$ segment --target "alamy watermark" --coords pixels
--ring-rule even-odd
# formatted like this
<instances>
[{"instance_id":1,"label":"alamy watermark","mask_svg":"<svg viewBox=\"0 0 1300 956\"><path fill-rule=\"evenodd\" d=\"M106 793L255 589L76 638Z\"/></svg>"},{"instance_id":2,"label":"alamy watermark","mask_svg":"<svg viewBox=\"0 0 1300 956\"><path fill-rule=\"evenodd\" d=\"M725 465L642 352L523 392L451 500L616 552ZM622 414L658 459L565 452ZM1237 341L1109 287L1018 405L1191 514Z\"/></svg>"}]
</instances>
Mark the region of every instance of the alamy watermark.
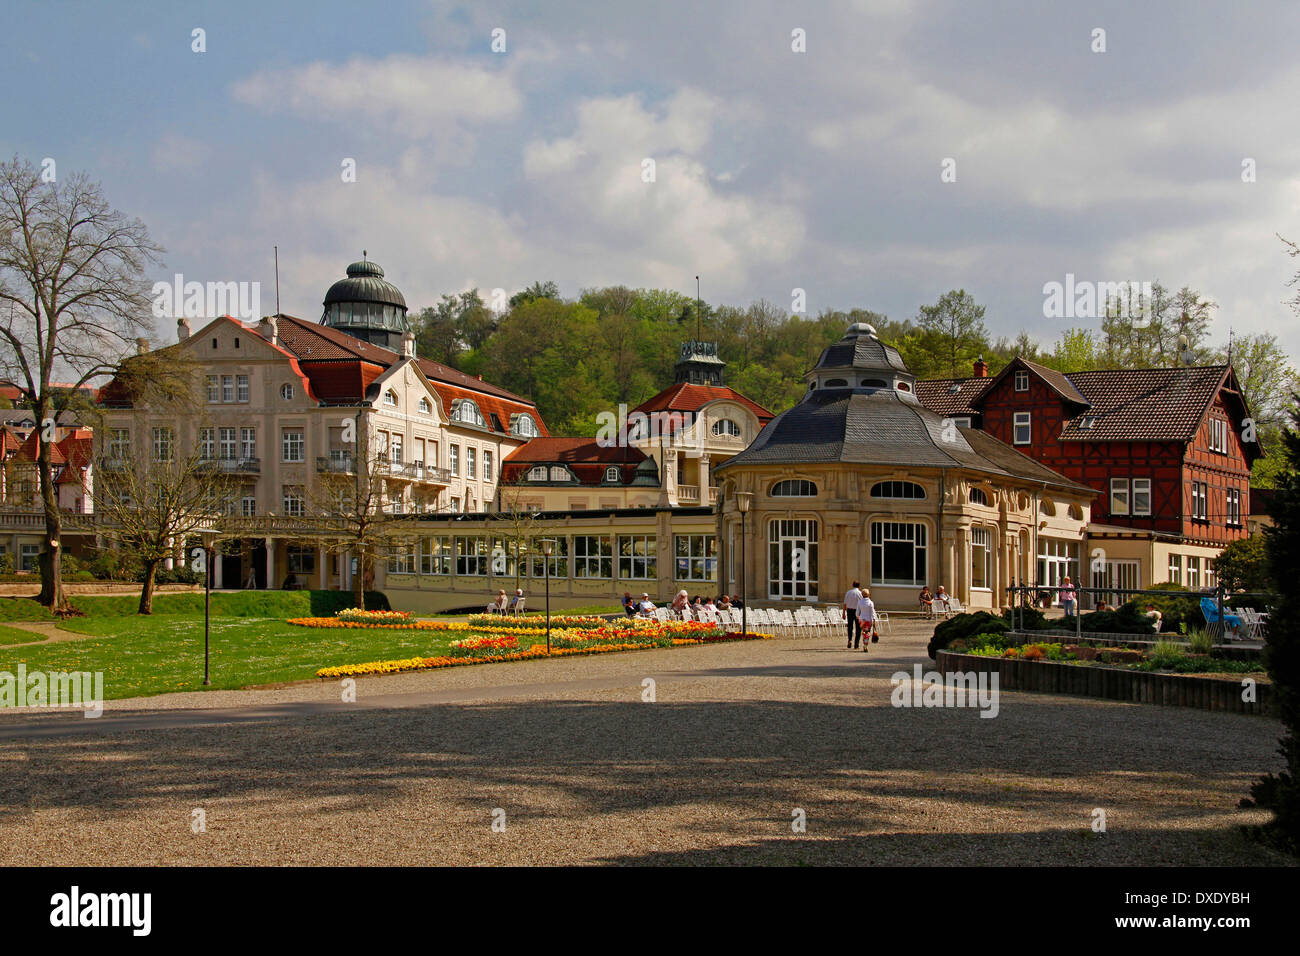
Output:
<instances>
[{"instance_id":1,"label":"alamy watermark","mask_svg":"<svg viewBox=\"0 0 1300 956\"><path fill-rule=\"evenodd\" d=\"M80 708L86 718L97 718L103 713L103 672L28 672L25 664L19 663L16 674L9 671L0 671L0 708L46 707L53 708Z\"/></svg>"},{"instance_id":2,"label":"alamy watermark","mask_svg":"<svg viewBox=\"0 0 1300 956\"><path fill-rule=\"evenodd\" d=\"M636 410L629 413L626 403L620 403L617 412L603 411L596 415L597 427L596 444L603 448L656 443L673 448L693 448L698 452L703 452L705 441L704 427L700 417L689 411L656 411L648 413Z\"/></svg>"},{"instance_id":3,"label":"alamy watermark","mask_svg":"<svg viewBox=\"0 0 1300 956\"><path fill-rule=\"evenodd\" d=\"M1047 318L1076 318L1095 319L1103 317L1112 309L1114 314L1120 317L1133 319L1135 325L1144 326L1150 322L1152 303L1152 283L1135 281L1099 282L1076 279L1074 273L1067 273L1064 282L1049 281L1041 288L1044 296L1043 315Z\"/></svg>"},{"instance_id":4,"label":"alamy watermark","mask_svg":"<svg viewBox=\"0 0 1300 956\"><path fill-rule=\"evenodd\" d=\"M921 664L915 664L911 675L902 670L893 674L890 680L895 689L891 692L891 704L895 707L935 707L978 708L981 718L995 718L999 711L999 674L995 672L970 672L954 671L943 674L936 671L923 672Z\"/></svg>"},{"instance_id":5,"label":"alamy watermark","mask_svg":"<svg viewBox=\"0 0 1300 956\"><path fill-rule=\"evenodd\" d=\"M224 315L246 320L261 319L260 282L211 282L185 281L183 274L177 273L172 283L155 282L151 290L153 315L158 318L214 319Z\"/></svg>"}]
</instances>

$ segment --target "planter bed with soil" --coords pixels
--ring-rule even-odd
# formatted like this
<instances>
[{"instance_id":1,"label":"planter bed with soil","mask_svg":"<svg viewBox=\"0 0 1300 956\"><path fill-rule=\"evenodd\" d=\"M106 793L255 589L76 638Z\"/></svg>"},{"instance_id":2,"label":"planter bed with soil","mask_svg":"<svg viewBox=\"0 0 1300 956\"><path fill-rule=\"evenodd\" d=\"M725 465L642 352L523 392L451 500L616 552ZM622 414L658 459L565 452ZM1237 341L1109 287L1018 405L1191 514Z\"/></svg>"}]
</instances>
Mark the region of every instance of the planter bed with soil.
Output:
<instances>
[{"instance_id":1,"label":"planter bed with soil","mask_svg":"<svg viewBox=\"0 0 1300 956\"><path fill-rule=\"evenodd\" d=\"M1078 695L1133 702L1189 707L1213 711L1269 715L1271 711L1272 688L1260 674L1221 676L1143 670L1100 664L1084 659L1097 654L1135 656L1141 660L1141 651L1074 646L1063 649L1078 653L1080 660L1066 661L997 657L941 650L935 655L939 673L962 672L998 673L1000 690L1019 690ZM1243 680L1248 677L1255 680L1255 700L1243 701Z\"/></svg>"}]
</instances>

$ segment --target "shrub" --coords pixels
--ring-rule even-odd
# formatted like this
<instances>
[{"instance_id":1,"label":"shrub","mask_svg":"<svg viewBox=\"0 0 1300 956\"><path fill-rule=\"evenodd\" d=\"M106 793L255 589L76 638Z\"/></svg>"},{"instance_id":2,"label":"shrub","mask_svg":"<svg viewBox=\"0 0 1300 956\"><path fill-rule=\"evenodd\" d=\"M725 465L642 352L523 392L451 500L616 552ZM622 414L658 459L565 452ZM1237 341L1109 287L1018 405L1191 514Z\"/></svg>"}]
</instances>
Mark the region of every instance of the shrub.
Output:
<instances>
[{"instance_id":1,"label":"shrub","mask_svg":"<svg viewBox=\"0 0 1300 956\"><path fill-rule=\"evenodd\" d=\"M1015 627L1024 630L1042 630L1056 628L1061 626L1059 621L1048 619L1042 610L1035 607L1024 606L1014 610L1008 609L1003 612L1002 617L1007 623L1008 628Z\"/></svg>"},{"instance_id":2,"label":"shrub","mask_svg":"<svg viewBox=\"0 0 1300 956\"><path fill-rule=\"evenodd\" d=\"M11 574L15 573L15 568L13 556L7 552L0 555L0 574Z\"/></svg>"},{"instance_id":3,"label":"shrub","mask_svg":"<svg viewBox=\"0 0 1300 956\"><path fill-rule=\"evenodd\" d=\"M105 580L122 580L128 577L125 560L120 552L109 550L104 550L89 563L89 569L96 579Z\"/></svg>"},{"instance_id":4,"label":"shrub","mask_svg":"<svg viewBox=\"0 0 1300 956\"><path fill-rule=\"evenodd\" d=\"M983 611L957 615L937 625L927 648L928 655L933 659L938 651L947 647L951 641L985 633L1002 633L1009 629L1009 625L1004 619Z\"/></svg>"},{"instance_id":5,"label":"shrub","mask_svg":"<svg viewBox=\"0 0 1300 956\"><path fill-rule=\"evenodd\" d=\"M1200 595L1191 593L1184 585L1164 582L1152 586L1151 590L1170 591L1170 596L1146 596L1140 603L1143 612L1147 603L1154 605L1162 614L1161 631L1177 634L1193 627L1203 626L1204 622L1199 603Z\"/></svg>"},{"instance_id":6,"label":"shrub","mask_svg":"<svg viewBox=\"0 0 1300 956\"><path fill-rule=\"evenodd\" d=\"M1157 640L1149 652L1149 661L1158 668L1172 668L1186 657L1185 646L1180 642L1169 640Z\"/></svg>"},{"instance_id":7,"label":"shrub","mask_svg":"<svg viewBox=\"0 0 1300 956\"><path fill-rule=\"evenodd\" d=\"M1154 634L1154 623L1144 616L1145 611L1139 610L1135 602L1129 602L1114 611L1094 612L1083 615L1078 629L1084 633ZM1071 616L1064 619L1063 626L1068 630L1075 630L1075 618Z\"/></svg>"},{"instance_id":8,"label":"shrub","mask_svg":"<svg viewBox=\"0 0 1300 956\"><path fill-rule=\"evenodd\" d=\"M1202 629L1193 630L1188 633L1188 641L1191 653L1207 655L1211 653L1213 648L1213 635Z\"/></svg>"}]
</instances>

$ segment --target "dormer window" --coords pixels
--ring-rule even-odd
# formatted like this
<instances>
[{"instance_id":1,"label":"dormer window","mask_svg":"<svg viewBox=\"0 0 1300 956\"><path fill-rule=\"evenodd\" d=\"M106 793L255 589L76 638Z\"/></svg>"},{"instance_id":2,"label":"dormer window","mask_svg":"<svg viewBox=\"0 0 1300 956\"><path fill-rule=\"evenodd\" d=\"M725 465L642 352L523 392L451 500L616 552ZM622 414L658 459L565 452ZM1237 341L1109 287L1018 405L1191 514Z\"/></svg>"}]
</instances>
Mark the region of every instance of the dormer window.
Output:
<instances>
[{"instance_id":1,"label":"dormer window","mask_svg":"<svg viewBox=\"0 0 1300 956\"><path fill-rule=\"evenodd\" d=\"M526 438L532 438L539 436L539 431L535 421L529 414L523 413L511 415L511 433L516 436Z\"/></svg>"},{"instance_id":2,"label":"dormer window","mask_svg":"<svg viewBox=\"0 0 1300 956\"><path fill-rule=\"evenodd\" d=\"M528 480L533 481L546 481L548 478L548 470L545 465L532 467L528 473Z\"/></svg>"},{"instance_id":3,"label":"dormer window","mask_svg":"<svg viewBox=\"0 0 1300 956\"><path fill-rule=\"evenodd\" d=\"M1096 422L1096 415L1085 415L1081 421L1079 427L1082 430L1089 430L1093 428Z\"/></svg>"},{"instance_id":4,"label":"dormer window","mask_svg":"<svg viewBox=\"0 0 1300 956\"><path fill-rule=\"evenodd\" d=\"M571 481L571 477L568 471L564 468L560 466L552 466L550 469L550 480L554 482L567 482Z\"/></svg>"},{"instance_id":5,"label":"dormer window","mask_svg":"<svg viewBox=\"0 0 1300 956\"><path fill-rule=\"evenodd\" d=\"M457 422L484 427L485 421L481 411L475 402L469 399L459 399L455 404L452 414L452 419Z\"/></svg>"},{"instance_id":6,"label":"dormer window","mask_svg":"<svg viewBox=\"0 0 1300 956\"><path fill-rule=\"evenodd\" d=\"M732 420L728 419L721 419L713 424L712 429L713 435L721 437L740 438L741 434L740 426Z\"/></svg>"},{"instance_id":7,"label":"dormer window","mask_svg":"<svg viewBox=\"0 0 1300 956\"><path fill-rule=\"evenodd\" d=\"M398 398L396 393L393 389L389 389L384 392L383 401L385 406L396 408L398 405Z\"/></svg>"},{"instance_id":8,"label":"dormer window","mask_svg":"<svg viewBox=\"0 0 1300 956\"><path fill-rule=\"evenodd\" d=\"M419 412L423 414L432 414L432 406L428 398L423 397L419 400L418 407Z\"/></svg>"},{"instance_id":9,"label":"dormer window","mask_svg":"<svg viewBox=\"0 0 1300 956\"><path fill-rule=\"evenodd\" d=\"M606 467L605 474L605 481L611 483L618 483L620 480L620 475L619 470L616 466Z\"/></svg>"}]
</instances>

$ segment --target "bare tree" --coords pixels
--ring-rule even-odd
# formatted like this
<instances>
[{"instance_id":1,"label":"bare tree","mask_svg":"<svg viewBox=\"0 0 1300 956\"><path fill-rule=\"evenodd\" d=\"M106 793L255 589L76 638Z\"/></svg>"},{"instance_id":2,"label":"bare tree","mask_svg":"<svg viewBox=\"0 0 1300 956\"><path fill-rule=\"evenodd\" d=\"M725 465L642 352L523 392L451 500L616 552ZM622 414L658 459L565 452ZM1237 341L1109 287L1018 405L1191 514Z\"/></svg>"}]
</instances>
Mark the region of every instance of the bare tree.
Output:
<instances>
[{"instance_id":1,"label":"bare tree","mask_svg":"<svg viewBox=\"0 0 1300 956\"><path fill-rule=\"evenodd\" d=\"M185 538L213 524L227 510L228 487L213 461L196 452L187 456L176 455L174 446L165 460L155 460L149 455L122 459L102 458L95 489L96 531L138 559L145 574L137 613L151 614L158 566L171 557L184 554Z\"/></svg>"},{"instance_id":2,"label":"bare tree","mask_svg":"<svg viewBox=\"0 0 1300 956\"><path fill-rule=\"evenodd\" d=\"M45 520L46 546L40 557L42 585L39 601L57 610L66 606L60 577L62 524L50 456L57 424L68 404L69 390L56 384L65 375L74 391L111 372L130 351L136 337L150 327L145 267L158 261L162 249L151 240L144 224L110 207L99 186L78 173L62 181L17 157L0 165L0 343L0 378L18 389L20 401L33 411L38 437L37 468Z\"/></svg>"},{"instance_id":3,"label":"bare tree","mask_svg":"<svg viewBox=\"0 0 1300 956\"><path fill-rule=\"evenodd\" d=\"M422 484L414 483L413 501L406 502L405 487L418 465L391 463L386 453L366 454L366 460L331 459L329 467L322 471L306 493L301 536L332 554L355 556L358 570L353 577L353 590L357 607L365 608L365 594L376 561L406 550L420 529L420 514L406 507L421 508L434 492ZM368 448L368 443L358 435L357 447Z\"/></svg>"},{"instance_id":4,"label":"bare tree","mask_svg":"<svg viewBox=\"0 0 1300 956\"><path fill-rule=\"evenodd\" d=\"M527 489L523 486L526 470L514 485L501 485L501 509L491 515L493 526L493 536L501 535L507 556L514 558L515 576L515 588L519 588L525 565L529 557L531 542L540 536L544 536L548 526L540 517L540 510L523 501L522 496Z\"/></svg>"}]
</instances>

